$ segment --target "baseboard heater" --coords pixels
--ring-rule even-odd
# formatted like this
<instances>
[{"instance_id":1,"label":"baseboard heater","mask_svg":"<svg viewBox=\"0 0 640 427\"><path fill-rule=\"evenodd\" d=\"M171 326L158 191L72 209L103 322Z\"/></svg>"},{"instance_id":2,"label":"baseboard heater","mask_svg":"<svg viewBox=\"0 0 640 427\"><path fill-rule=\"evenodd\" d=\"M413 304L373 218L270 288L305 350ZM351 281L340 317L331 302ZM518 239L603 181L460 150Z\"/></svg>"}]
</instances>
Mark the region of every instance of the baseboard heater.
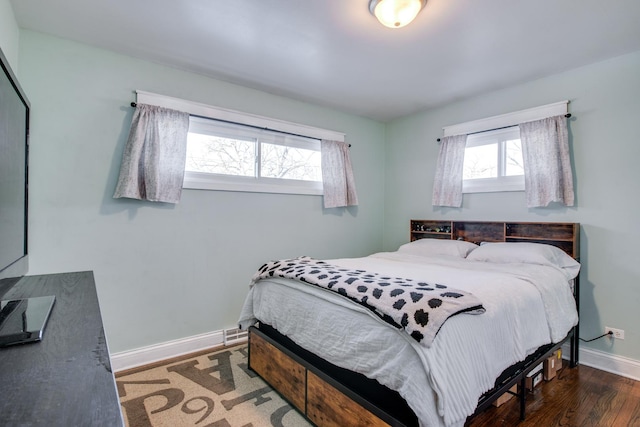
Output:
<instances>
[{"instance_id":1,"label":"baseboard heater","mask_svg":"<svg viewBox=\"0 0 640 427\"><path fill-rule=\"evenodd\" d=\"M232 328L230 329L225 329L223 332L223 343L225 346L247 341L248 337L248 331L244 330L244 331L238 328Z\"/></svg>"}]
</instances>

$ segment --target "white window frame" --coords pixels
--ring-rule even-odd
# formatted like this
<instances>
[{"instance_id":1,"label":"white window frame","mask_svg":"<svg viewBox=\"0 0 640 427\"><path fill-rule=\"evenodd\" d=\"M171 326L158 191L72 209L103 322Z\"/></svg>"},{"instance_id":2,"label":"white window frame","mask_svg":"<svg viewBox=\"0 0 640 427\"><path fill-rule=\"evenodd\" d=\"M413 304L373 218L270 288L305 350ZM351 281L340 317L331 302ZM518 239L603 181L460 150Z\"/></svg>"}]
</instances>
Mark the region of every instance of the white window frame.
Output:
<instances>
[{"instance_id":1,"label":"white window frame","mask_svg":"<svg viewBox=\"0 0 640 427\"><path fill-rule=\"evenodd\" d=\"M519 139L519 128L516 126L506 128L467 135L466 148L496 144L498 148L497 153L497 177L468 179L463 179L463 193L470 193L512 191L524 191L525 187L524 175L506 176L506 141L515 139Z\"/></svg>"},{"instance_id":2,"label":"white window frame","mask_svg":"<svg viewBox=\"0 0 640 427\"><path fill-rule=\"evenodd\" d=\"M279 135L275 132L262 132L262 129L233 125L229 127L224 124L219 127L219 122L206 118L190 116L190 130L200 134L252 140L255 144L255 176L245 176L200 172L186 170L183 188L188 188L231 191L258 192L319 195L323 194L323 181L310 181L264 177L261 173L262 165L261 161L263 144L274 144L317 151L319 155L321 148L321 142L317 139L283 134Z\"/></svg>"},{"instance_id":3,"label":"white window frame","mask_svg":"<svg viewBox=\"0 0 640 427\"><path fill-rule=\"evenodd\" d=\"M243 125L297 135L303 135L308 138L318 140L317 147L322 139L344 142L346 134L333 131L242 112L222 108L138 90L136 90L137 102L164 107L186 112L193 116L236 123ZM323 195L322 182L280 179L272 178L261 178L204 173L187 171L184 178L183 189L214 190L249 192L318 195Z\"/></svg>"},{"instance_id":4,"label":"white window frame","mask_svg":"<svg viewBox=\"0 0 640 427\"><path fill-rule=\"evenodd\" d=\"M549 117L566 114L568 111L568 106L569 100L558 102L541 106L477 120L444 127L443 132L443 136L464 135L470 135L466 138L469 145L469 139L472 143L476 136L471 134L487 133L510 127L516 126L521 123L543 119ZM501 179L490 178L486 179L463 180L463 193L493 192L524 191L524 175L515 177L504 177ZM464 181L473 181L473 183L469 182Z\"/></svg>"}]
</instances>

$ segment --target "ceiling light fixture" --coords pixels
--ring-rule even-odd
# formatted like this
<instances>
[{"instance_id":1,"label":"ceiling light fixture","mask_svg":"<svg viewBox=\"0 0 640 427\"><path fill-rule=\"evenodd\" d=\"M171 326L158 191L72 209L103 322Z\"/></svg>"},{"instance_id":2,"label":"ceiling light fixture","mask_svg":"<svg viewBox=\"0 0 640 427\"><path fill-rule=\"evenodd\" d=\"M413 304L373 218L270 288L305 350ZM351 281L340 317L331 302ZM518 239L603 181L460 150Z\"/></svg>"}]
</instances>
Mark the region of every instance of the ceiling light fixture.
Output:
<instances>
[{"instance_id":1,"label":"ceiling light fixture","mask_svg":"<svg viewBox=\"0 0 640 427\"><path fill-rule=\"evenodd\" d=\"M369 7L370 12L385 26L391 28L400 28L412 22L420 11L424 8L427 0L370 0Z\"/></svg>"}]
</instances>

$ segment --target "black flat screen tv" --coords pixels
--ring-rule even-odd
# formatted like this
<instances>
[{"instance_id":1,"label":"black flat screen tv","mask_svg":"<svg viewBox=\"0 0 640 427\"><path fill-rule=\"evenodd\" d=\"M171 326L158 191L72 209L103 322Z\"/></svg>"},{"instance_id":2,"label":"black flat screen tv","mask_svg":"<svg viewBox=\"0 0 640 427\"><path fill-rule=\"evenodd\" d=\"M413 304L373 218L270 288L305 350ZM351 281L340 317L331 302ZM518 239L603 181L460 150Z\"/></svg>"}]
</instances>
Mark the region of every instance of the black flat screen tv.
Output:
<instances>
[{"instance_id":1,"label":"black flat screen tv","mask_svg":"<svg viewBox=\"0 0 640 427\"><path fill-rule=\"evenodd\" d=\"M9 280L13 280L28 273L27 229L28 223L28 143L30 104L15 75L12 71L6 58L0 49L0 211L0 285Z\"/></svg>"}]
</instances>

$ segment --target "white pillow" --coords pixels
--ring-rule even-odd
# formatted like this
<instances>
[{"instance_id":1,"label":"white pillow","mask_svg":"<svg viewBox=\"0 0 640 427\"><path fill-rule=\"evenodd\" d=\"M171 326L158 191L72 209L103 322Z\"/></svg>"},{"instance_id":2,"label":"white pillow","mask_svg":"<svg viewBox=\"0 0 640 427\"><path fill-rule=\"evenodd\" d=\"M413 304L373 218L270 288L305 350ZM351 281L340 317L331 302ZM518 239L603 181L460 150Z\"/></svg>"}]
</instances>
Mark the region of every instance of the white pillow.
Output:
<instances>
[{"instance_id":1,"label":"white pillow","mask_svg":"<svg viewBox=\"0 0 640 427\"><path fill-rule=\"evenodd\" d=\"M398 252L414 255L428 257L438 255L445 255L463 258L467 257L468 254L478 247L477 245L470 242L457 240L424 238L403 245L399 247Z\"/></svg>"},{"instance_id":2,"label":"white pillow","mask_svg":"<svg viewBox=\"0 0 640 427\"><path fill-rule=\"evenodd\" d=\"M520 242L499 242L495 243L484 243L472 252L466 259L470 260L499 263L524 263L553 266L560 269L564 272L568 279L572 279L576 277L580 269L580 264L560 248L547 244Z\"/></svg>"}]
</instances>

